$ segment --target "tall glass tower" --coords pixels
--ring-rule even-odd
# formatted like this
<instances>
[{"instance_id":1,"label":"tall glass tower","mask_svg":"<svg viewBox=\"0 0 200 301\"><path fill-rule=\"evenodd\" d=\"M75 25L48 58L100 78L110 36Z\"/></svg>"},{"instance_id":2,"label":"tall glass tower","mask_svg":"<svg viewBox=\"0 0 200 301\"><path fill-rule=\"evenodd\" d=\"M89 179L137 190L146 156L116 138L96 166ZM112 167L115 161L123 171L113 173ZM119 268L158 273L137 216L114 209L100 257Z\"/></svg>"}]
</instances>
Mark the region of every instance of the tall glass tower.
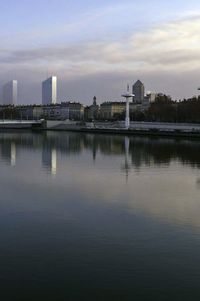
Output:
<instances>
[{"instance_id":1,"label":"tall glass tower","mask_svg":"<svg viewBox=\"0 0 200 301\"><path fill-rule=\"evenodd\" d=\"M17 103L17 84L18 86L17 80L13 80L7 83L3 86L3 104L6 105L16 105Z\"/></svg>"},{"instance_id":2,"label":"tall glass tower","mask_svg":"<svg viewBox=\"0 0 200 301\"><path fill-rule=\"evenodd\" d=\"M45 105L56 104L57 100L57 77L55 76L53 76L49 78L42 82L42 104Z\"/></svg>"}]
</instances>

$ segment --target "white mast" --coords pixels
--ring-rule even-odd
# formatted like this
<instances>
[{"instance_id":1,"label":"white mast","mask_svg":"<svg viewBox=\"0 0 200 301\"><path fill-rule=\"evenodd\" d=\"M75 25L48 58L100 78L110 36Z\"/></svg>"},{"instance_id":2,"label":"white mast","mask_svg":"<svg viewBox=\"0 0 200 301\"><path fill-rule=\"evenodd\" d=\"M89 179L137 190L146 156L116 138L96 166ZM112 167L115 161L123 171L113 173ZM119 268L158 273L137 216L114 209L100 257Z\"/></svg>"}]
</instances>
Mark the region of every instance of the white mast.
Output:
<instances>
[{"instance_id":1,"label":"white mast","mask_svg":"<svg viewBox=\"0 0 200 301\"><path fill-rule=\"evenodd\" d=\"M124 94L122 94L122 98L123 96L126 100L126 112L125 123L125 127L128 129L130 126L130 121L129 106L129 98L131 98L135 96L135 95L130 93L129 90L129 83L127 86L127 92Z\"/></svg>"}]
</instances>

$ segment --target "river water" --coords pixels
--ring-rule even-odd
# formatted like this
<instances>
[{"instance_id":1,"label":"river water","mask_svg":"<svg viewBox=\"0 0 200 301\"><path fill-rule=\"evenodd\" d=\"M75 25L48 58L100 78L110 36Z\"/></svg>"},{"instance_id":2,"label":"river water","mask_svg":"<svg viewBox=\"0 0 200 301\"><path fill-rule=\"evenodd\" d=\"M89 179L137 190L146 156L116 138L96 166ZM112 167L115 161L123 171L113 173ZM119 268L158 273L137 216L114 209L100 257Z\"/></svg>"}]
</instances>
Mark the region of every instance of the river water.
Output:
<instances>
[{"instance_id":1,"label":"river water","mask_svg":"<svg viewBox=\"0 0 200 301\"><path fill-rule=\"evenodd\" d=\"M23 132L0 133L0 282L2 300L42 300L91 301L164 300L199 300L200 294L200 141L196 140L115 136L53 132L37 133Z\"/></svg>"}]
</instances>

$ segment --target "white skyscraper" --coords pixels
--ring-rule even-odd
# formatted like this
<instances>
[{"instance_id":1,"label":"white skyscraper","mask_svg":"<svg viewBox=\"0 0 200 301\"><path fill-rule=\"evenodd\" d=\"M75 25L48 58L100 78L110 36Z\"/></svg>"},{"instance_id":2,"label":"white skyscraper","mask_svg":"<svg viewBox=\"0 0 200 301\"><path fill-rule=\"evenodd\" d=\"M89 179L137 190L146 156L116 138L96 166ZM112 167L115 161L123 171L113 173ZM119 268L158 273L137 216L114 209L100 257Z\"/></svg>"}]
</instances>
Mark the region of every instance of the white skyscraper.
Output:
<instances>
[{"instance_id":1,"label":"white skyscraper","mask_svg":"<svg viewBox=\"0 0 200 301\"><path fill-rule=\"evenodd\" d=\"M7 83L3 86L3 104L6 105L16 105L17 103L17 80L13 80Z\"/></svg>"},{"instance_id":2,"label":"white skyscraper","mask_svg":"<svg viewBox=\"0 0 200 301\"><path fill-rule=\"evenodd\" d=\"M57 100L57 77L55 76L53 76L42 82L42 104L45 105L56 104Z\"/></svg>"}]
</instances>

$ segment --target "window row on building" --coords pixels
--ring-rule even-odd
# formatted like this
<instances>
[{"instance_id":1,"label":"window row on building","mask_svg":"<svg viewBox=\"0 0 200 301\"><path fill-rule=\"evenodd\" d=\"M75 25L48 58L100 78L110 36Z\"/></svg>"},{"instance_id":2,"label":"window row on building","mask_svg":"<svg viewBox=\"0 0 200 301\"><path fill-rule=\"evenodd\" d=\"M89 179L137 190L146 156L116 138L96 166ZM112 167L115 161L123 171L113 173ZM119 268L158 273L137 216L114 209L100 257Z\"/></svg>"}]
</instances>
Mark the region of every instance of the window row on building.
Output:
<instances>
[{"instance_id":1,"label":"window row on building","mask_svg":"<svg viewBox=\"0 0 200 301\"><path fill-rule=\"evenodd\" d=\"M15 109L18 114L18 116L22 119L39 119L60 120L64 120L68 119L73 120L83 120L84 118L84 105L81 104L77 102L62 102L61 104L43 105L30 105L16 106Z\"/></svg>"}]
</instances>

